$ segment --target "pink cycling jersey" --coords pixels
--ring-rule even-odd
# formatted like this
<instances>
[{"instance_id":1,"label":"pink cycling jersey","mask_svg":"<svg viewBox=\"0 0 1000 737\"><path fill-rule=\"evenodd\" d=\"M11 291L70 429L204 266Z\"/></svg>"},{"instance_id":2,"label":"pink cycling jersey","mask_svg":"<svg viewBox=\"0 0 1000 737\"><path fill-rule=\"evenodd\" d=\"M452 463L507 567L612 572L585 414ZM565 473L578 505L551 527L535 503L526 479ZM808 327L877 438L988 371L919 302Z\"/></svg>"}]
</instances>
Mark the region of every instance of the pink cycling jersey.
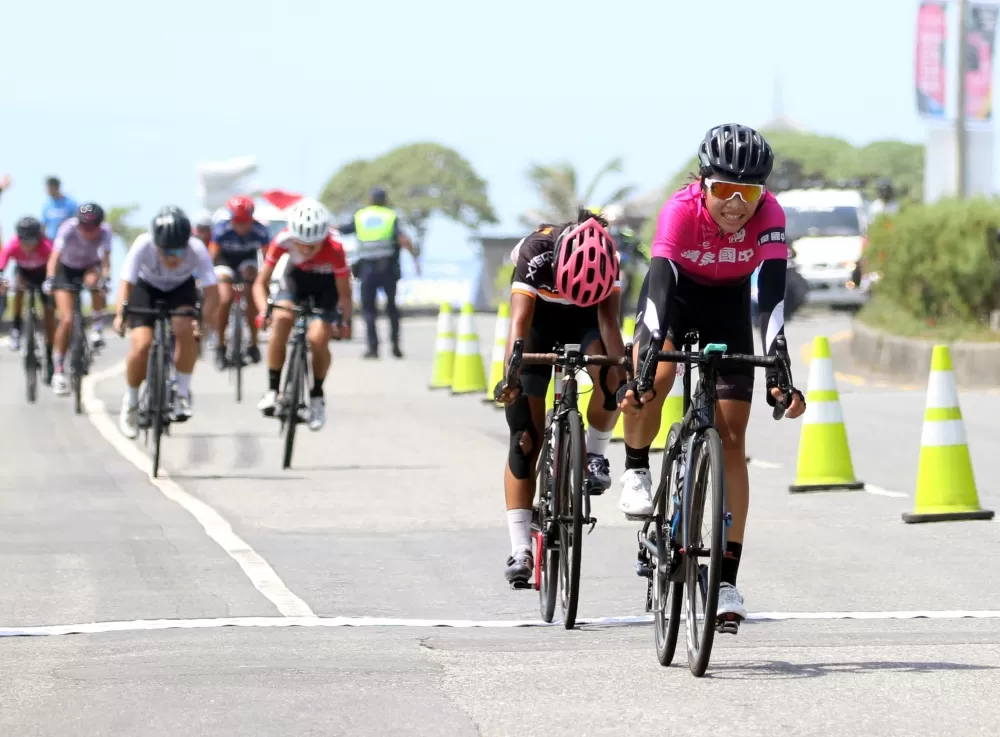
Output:
<instances>
[{"instance_id":1,"label":"pink cycling jersey","mask_svg":"<svg viewBox=\"0 0 1000 737\"><path fill-rule=\"evenodd\" d=\"M786 259L785 229L786 221L784 211L773 195L766 191L757 211L736 234L724 234L712 218L704 202L699 182L694 182L673 195L664 205L659 215L656 232L651 247L651 256L670 259L683 271L698 281L710 283L738 281L751 275L761 262L768 259Z\"/></svg>"},{"instance_id":2,"label":"pink cycling jersey","mask_svg":"<svg viewBox=\"0 0 1000 737\"><path fill-rule=\"evenodd\" d=\"M106 223L101 224L101 237L95 242L87 240L77 228L78 222L77 218L73 217L63 222L58 229L53 246L54 250L60 253L59 261L67 267L74 269L85 269L94 267L99 263L104 252L110 253L112 246L112 232L110 226Z\"/></svg>"},{"instance_id":3,"label":"pink cycling jersey","mask_svg":"<svg viewBox=\"0 0 1000 737\"><path fill-rule=\"evenodd\" d=\"M15 234L0 251L0 273L5 269L11 260L24 270L33 270L44 267L47 263L52 250L52 243L43 236L33 250L28 251L22 247L19 237Z\"/></svg>"}]
</instances>

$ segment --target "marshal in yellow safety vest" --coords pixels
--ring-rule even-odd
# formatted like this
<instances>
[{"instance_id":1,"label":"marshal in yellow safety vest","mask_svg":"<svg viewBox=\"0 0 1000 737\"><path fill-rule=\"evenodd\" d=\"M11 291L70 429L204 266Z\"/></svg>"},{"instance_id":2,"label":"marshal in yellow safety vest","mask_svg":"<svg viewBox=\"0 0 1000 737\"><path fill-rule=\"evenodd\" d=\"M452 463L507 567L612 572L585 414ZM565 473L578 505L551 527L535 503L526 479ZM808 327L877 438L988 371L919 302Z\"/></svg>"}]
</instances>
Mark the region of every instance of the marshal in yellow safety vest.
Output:
<instances>
[{"instance_id":1,"label":"marshal in yellow safety vest","mask_svg":"<svg viewBox=\"0 0 1000 737\"><path fill-rule=\"evenodd\" d=\"M394 211L384 206L372 205L359 210L354 214L355 235L358 242L358 259L378 259L396 256L397 215Z\"/></svg>"}]
</instances>

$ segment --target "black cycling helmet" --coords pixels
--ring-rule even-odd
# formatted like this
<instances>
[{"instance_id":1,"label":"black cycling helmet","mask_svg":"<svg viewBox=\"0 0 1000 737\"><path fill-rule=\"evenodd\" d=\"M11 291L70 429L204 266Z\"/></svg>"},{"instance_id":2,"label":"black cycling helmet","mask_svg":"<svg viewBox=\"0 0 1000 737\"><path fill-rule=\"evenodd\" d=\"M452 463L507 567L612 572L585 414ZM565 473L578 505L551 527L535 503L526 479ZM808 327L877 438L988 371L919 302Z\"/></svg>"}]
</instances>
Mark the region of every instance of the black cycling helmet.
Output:
<instances>
[{"instance_id":1,"label":"black cycling helmet","mask_svg":"<svg viewBox=\"0 0 1000 737\"><path fill-rule=\"evenodd\" d=\"M192 227L189 218L179 207L168 205L159 210L152 220L150 231L156 246L163 250L170 250L179 249L187 246L192 234Z\"/></svg>"},{"instance_id":2,"label":"black cycling helmet","mask_svg":"<svg viewBox=\"0 0 1000 737\"><path fill-rule=\"evenodd\" d=\"M387 194L384 188L375 186L369 192L371 204L378 206L384 206L387 201Z\"/></svg>"},{"instance_id":3,"label":"black cycling helmet","mask_svg":"<svg viewBox=\"0 0 1000 737\"><path fill-rule=\"evenodd\" d=\"M771 173L774 161L773 151L761 134L749 127L736 124L724 124L710 129L706 134L699 148L698 157L701 176L708 176L718 174L739 182L763 184Z\"/></svg>"},{"instance_id":4,"label":"black cycling helmet","mask_svg":"<svg viewBox=\"0 0 1000 737\"><path fill-rule=\"evenodd\" d=\"M99 226L104 222L105 214L102 208L97 203L89 202L79 206L77 212L77 219L80 224L91 226Z\"/></svg>"},{"instance_id":5,"label":"black cycling helmet","mask_svg":"<svg viewBox=\"0 0 1000 737\"><path fill-rule=\"evenodd\" d=\"M32 216L24 216L16 223L16 231L17 235L20 240L39 240L42 233L42 226L40 221L36 218Z\"/></svg>"}]
</instances>

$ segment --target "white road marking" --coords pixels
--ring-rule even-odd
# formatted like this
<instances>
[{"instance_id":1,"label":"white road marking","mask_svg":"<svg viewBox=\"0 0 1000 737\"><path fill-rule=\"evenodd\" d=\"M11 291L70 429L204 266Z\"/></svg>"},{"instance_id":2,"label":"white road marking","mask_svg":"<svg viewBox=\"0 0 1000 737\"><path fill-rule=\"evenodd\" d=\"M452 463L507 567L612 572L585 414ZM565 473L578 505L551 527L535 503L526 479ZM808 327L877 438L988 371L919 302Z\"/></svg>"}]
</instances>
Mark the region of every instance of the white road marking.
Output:
<instances>
[{"instance_id":1,"label":"white road marking","mask_svg":"<svg viewBox=\"0 0 1000 737\"><path fill-rule=\"evenodd\" d=\"M44 626L0 627L0 637L41 636L177 629L206 629L228 627L268 628L300 627L340 628L345 627L456 628L472 628L495 629L561 627L561 622L546 623L539 620L480 620L408 619L365 617L340 617L288 616L284 617L242 617L207 619L171 619L104 622ZM1000 619L1000 610L926 610L918 611L821 612L763 612L748 614L749 621L840 620L979 619ZM578 626L619 626L652 623L652 616L605 617L578 620Z\"/></svg>"},{"instance_id":2,"label":"white road marking","mask_svg":"<svg viewBox=\"0 0 1000 737\"><path fill-rule=\"evenodd\" d=\"M896 498L904 498L908 497L908 494L900 492L888 490L877 486L866 483L864 487L865 492L875 495Z\"/></svg>"},{"instance_id":3,"label":"white road marking","mask_svg":"<svg viewBox=\"0 0 1000 737\"><path fill-rule=\"evenodd\" d=\"M307 604L288 589L278 575L264 559L233 531L229 523L210 506L186 492L161 468L157 479L151 476L151 459L131 441L122 436L115 422L109 418L105 405L97 396L94 387L99 382L123 373L124 367L119 364L85 378L82 389L82 397L88 419L117 452L147 475L150 481L164 496L180 505L200 523L210 538L220 546L242 569L256 589L275 605L280 613L286 617L316 617Z\"/></svg>"}]
</instances>

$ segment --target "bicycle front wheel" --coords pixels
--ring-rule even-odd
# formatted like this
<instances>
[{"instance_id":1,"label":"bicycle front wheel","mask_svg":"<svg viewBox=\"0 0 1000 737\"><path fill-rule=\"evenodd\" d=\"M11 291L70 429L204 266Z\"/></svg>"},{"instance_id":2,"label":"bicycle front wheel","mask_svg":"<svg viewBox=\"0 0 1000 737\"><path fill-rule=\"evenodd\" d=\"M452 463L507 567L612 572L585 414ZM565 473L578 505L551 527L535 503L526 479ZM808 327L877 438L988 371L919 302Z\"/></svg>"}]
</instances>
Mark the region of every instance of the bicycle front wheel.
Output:
<instances>
[{"instance_id":1,"label":"bicycle front wheel","mask_svg":"<svg viewBox=\"0 0 1000 737\"><path fill-rule=\"evenodd\" d=\"M560 486L559 503L560 560L563 620L565 629L572 629L575 625L579 599L579 589L582 554L582 534L584 508L585 456L581 415L576 409L570 409L565 416L565 430L562 436L562 446L558 448L560 470L557 482Z\"/></svg>"},{"instance_id":2,"label":"bicycle front wheel","mask_svg":"<svg viewBox=\"0 0 1000 737\"><path fill-rule=\"evenodd\" d=\"M539 537L540 543L536 552L538 559L536 566L537 587L539 591L540 614L543 621L547 623L552 622L556 606L559 583L560 556L558 542L558 535L552 534L559 529L558 518L558 495L554 493L552 470L552 449L547 435L538 461ZM546 427L550 427L552 413L550 410L546 418ZM557 432L559 426L551 426L551 432Z\"/></svg>"},{"instance_id":3,"label":"bicycle front wheel","mask_svg":"<svg viewBox=\"0 0 1000 737\"><path fill-rule=\"evenodd\" d=\"M656 537L657 558L653 567L653 582L652 605L654 617L654 640L658 662L664 666L670 666L675 653L680 621L684 587L684 580L671 581L676 559L676 548L671 530L676 511L675 496L678 491L678 469L684 459L678 446L681 434L681 423L675 423L670 429L667 437L657 503L652 522Z\"/></svg>"},{"instance_id":4,"label":"bicycle front wheel","mask_svg":"<svg viewBox=\"0 0 1000 737\"><path fill-rule=\"evenodd\" d=\"M296 427L299 422L299 411L301 399L304 390L305 378L303 369L305 358L302 353L305 349L303 343L295 342L292 350L290 368L282 396L285 427L285 437L283 463L283 469L288 469L291 465Z\"/></svg>"},{"instance_id":5,"label":"bicycle front wheel","mask_svg":"<svg viewBox=\"0 0 1000 737\"><path fill-rule=\"evenodd\" d=\"M243 359L242 332L244 319L240 300L238 298L233 301L230 319L234 321L229 348L231 357L231 365L235 370L236 393L236 401L241 403L242 395L242 377Z\"/></svg>"},{"instance_id":6,"label":"bicycle front wheel","mask_svg":"<svg viewBox=\"0 0 1000 737\"><path fill-rule=\"evenodd\" d=\"M71 386L74 397L74 410L76 414L82 414L82 379L84 372L84 342L87 338L84 329L82 315L78 310L74 314L72 328L71 373Z\"/></svg>"},{"instance_id":7,"label":"bicycle front wheel","mask_svg":"<svg viewBox=\"0 0 1000 737\"><path fill-rule=\"evenodd\" d=\"M724 553L725 497L723 451L720 437L715 427L709 427L693 440L692 473L688 489L688 503L684 506L686 532L685 571L687 638L688 659L691 672L698 677L703 676L708 666L714 639L722 563ZM705 557L709 558L707 565L700 561ZM703 607L701 617L698 612L699 604ZM705 532L706 525L710 525L709 531Z\"/></svg>"},{"instance_id":8,"label":"bicycle front wheel","mask_svg":"<svg viewBox=\"0 0 1000 737\"><path fill-rule=\"evenodd\" d=\"M28 403L34 403L37 398L37 389L39 366L37 353L35 317L33 308L29 306L26 330L26 341L24 365L26 380L26 394Z\"/></svg>"},{"instance_id":9,"label":"bicycle front wheel","mask_svg":"<svg viewBox=\"0 0 1000 737\"><path fill-rule=\"evenodd\" d=\"M153 437L152 460L152 476L157 478L160 461L160 446L163 429L165 384L165 377L163 373L163 361L164 345L157 339L153 345L151 351L150 370L147 377L147 384L149 399L149 410Z\"/></svg>"}]
</instances>

